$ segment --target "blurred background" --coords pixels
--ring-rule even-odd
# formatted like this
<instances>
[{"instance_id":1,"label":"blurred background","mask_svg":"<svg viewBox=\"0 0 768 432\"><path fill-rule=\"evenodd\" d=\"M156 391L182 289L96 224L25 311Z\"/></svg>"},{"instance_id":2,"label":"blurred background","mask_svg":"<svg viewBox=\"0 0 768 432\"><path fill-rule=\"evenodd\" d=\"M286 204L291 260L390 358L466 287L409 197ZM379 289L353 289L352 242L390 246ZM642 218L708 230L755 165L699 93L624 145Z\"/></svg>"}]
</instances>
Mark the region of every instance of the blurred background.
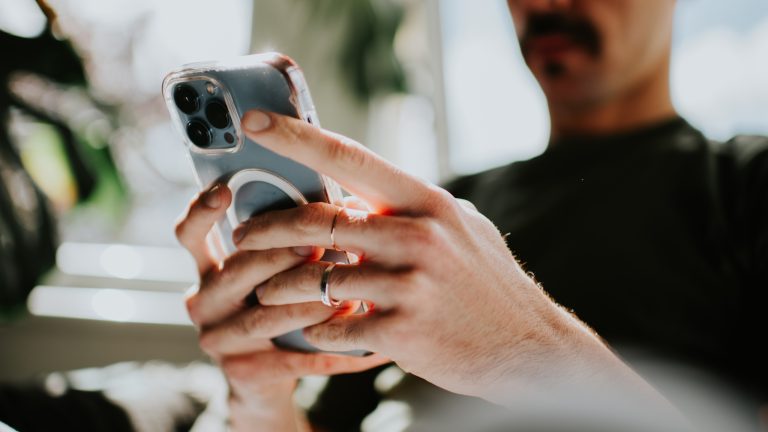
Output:
<instances>
[{"instance_id":1,"label":"blurred background","mask_svg":"<svg viewBox=\"0 0 768 432\"><path fill-rule=\"evenodd\" d=\"M203 359L182 306L182 294L196 279L194 264L175 243L172 226L197 188L181 140L175 136L159 90L164 73L186 62L219 59L274 49L292 56L303 68L324 127L352 137L412 173L436 182L542 153L548 140L548 118L544 98L522 61L504 0L220 0L216 2L183 0L1 0L0 9L0 263L0 380L24 380L55 371L157 359L180 363ZM678 7L673 63L673 96L680 113L712 138L725 139L736 133L768 134L768 7L764 0L680 0Z\"/></svg>"}]
</instances>

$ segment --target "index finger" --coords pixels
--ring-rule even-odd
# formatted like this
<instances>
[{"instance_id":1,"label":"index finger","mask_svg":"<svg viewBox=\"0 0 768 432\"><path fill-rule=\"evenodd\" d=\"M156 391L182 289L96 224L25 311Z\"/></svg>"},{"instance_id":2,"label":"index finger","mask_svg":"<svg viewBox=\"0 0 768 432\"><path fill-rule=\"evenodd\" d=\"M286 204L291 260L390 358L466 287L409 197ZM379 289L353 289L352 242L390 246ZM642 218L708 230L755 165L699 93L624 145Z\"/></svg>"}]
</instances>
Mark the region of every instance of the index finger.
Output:
<instances>
[{"instance_id":1,"label":"index finger","mask_svg":"<svg viewBox=\"0 0 768 432\"><path fill-rule=\"evenodd\" d=\"M436 188L424 181L404 172L360 144L348 138L320 129L301 120L286 116L255 110L246 113L242 120L243 131L247 136L261 145L279 154L294 160L334 179L346 189L366 200L380 213L418 213L426 208Z\"/></svg>"}]
</instances>

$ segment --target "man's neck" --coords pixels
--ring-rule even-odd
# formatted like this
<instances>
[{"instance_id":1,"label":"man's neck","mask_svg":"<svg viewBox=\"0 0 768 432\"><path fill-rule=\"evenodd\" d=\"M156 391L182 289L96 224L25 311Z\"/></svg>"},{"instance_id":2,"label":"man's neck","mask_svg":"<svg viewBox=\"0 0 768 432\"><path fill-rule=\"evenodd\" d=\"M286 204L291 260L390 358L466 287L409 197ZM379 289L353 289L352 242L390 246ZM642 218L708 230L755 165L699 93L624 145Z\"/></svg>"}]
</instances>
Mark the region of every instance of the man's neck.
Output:
<instances>
[{"instance_id":1,"label":"man's neck","mask_svg":"<svg viewBox=\"0 0 768 432\"><path fill-rule=\"evenodd\" d=\"M550 102L551 130L552 141L562 137L577 136L606 135L629 131L660 122L673 117L677 115L671 101L669 86L669 76L668 67L664 67L662 72L655 75L619 95L603 102L577 107L566 107L555 105Z\"/></svg>"}]
</instances>

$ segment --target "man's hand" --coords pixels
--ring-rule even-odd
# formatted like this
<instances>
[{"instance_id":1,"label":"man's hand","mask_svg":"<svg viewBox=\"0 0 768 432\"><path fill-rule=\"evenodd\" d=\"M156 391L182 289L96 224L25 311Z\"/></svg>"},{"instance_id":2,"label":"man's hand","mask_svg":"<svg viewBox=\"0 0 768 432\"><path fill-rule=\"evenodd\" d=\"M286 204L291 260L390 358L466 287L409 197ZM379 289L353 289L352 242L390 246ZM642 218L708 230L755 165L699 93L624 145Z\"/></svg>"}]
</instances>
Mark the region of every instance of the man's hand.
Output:
<instances>
[{"instance_id":1,"label":"man's hand","mask_svg":"<svg viewBox=\"0 0 768 432\"><path fill-rule=\"evenodd\" d=\"M518 265L495 226L470 205L463 204L442 189L408 175L350 139L310 126L293 118L251 110L242 120L246 135L263 146L325 174L368 203L371 212L340 210L332 204L318 203L255 216L237 229L233 237L242 254L271 254L269 270L258 274L271 277L247 277L246 289L261 281L256 291L261 304L276 308L305 307L303 318L293 309L295 325L323 321L305 329L306 338L319 347L328 350L365 349L391 357L400 367L449 390L502 402L509 389L536 380L548 381L588 379L596 370L627 369L586 326L554 303ZM305 305L319 299L321 274L330 263L289 258L289 248L298 246L338 247L362 257L358 264L338 265L330 273L329 284L332 297L341 300L362 299L375 305L366 315L344 314L333 316L331 312ZM230 332L224 324L202 341L209 347L252 347L253 339L266 337L232 321ZM329 232L335 219L334 245ZM264 319L257 328L271 328ZM226 279L236 285L237 276Z\"/></svg>"},{"instance_id":2,"label":"man's hand","mask_svg":"<svg viewBox=\"0 0 768 432\"><path fill-rule=\"evenodd\" d=\"M223 216L232 198L231 192L224 185L215 185L194 199L176 228L177 237L195 258L200 274L199 289L187 297L187 307L192 320L200 330L200 343L203 350L220 363L231 387L230 412L232 430L293 430L297 428L292 398L297 378L307 375L327 375L365 370L389 361L378 355L362 358L324 354L283 351L275 348L269 339L294 330L320 323L346 311L326 307L315 299L278 306L248 306L245 300L255 287L277 274L318 259L322 254L321 250L311 247L289 247L237 252L219 264L212 256L207 246L206 237L215 222Z\"/></svg>"}]
</instances>

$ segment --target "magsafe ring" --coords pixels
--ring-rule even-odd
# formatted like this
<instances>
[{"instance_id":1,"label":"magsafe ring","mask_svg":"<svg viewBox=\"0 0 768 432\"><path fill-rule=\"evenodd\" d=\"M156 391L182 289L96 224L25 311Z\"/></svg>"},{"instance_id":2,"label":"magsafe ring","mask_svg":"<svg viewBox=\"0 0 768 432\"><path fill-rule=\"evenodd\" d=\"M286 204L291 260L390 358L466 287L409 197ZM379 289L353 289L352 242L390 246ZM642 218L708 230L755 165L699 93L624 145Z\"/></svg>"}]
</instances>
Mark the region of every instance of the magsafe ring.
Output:
<instances>
[{"instance_id":1,"label":"magsafe ring","mask_svg":"<svg viewBox=\"0 0 768 432\"><path fill-rule=\"evenodd\" d=\"M266 185L270 188L278 190L290 199L296 206L307 204L308 200L304 196L294 185L283 178L269 171L258 169L246 169L238 172L231 177L227 183L232 193L232 202L227 211L227 217L232 227L235 227L245 220L252 216L251 214L238 214L238 204L244 204L242 201L237 199L239 192L250 185L259 184ZM264 206L265 209L270 206Z\"/></svg>"}]
</instances>

